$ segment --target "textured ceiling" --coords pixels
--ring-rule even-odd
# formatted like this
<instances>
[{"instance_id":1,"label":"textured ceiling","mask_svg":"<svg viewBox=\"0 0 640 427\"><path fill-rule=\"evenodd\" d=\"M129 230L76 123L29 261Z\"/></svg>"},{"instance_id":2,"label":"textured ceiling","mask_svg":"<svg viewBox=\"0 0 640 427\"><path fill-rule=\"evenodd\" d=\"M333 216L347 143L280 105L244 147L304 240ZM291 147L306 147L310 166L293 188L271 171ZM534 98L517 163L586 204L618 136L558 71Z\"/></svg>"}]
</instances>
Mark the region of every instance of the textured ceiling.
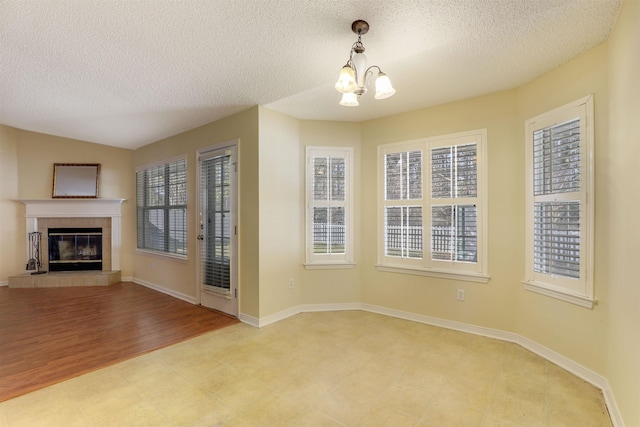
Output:
<instances>
[{"instance_id":1,"label":"textured ceiling","mask_svg":"<svg viewBox=\"0 0 640 427\"><path fill-rule=\"evenodd\" d=\"M361 121L514 87L523 84L607 39L622 0L201 0L0 0L0 123L22 129L133 149L221 118L258 104L303 119ZM390 77L398 93L392 98L377 101L370 92L362 97L359 108L339 107L340 94L332 87L356 37L350 30L352 20L366 19L372 28L362 38L370 64L379 65Z\"/></svg>"}]
</instances>

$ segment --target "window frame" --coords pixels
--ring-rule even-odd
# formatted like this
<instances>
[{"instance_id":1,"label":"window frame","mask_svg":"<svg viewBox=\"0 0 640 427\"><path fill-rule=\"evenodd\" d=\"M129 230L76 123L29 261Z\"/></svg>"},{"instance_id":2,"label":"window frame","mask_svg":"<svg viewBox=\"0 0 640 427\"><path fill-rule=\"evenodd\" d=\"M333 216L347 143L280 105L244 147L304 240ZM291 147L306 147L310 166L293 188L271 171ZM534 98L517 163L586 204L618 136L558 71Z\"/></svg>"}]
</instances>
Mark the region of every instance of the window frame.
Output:
<instances>
[{"instance_id":1,"label":"window frame","mask_svg":"<svg viewBox=\"0 0 640 427\"><path fill-rule=\"evenodd\" d=\"M526 220L525 277L522 283L527 290L545 295L588 308L592 308L596 301L594 297L593 274L594 199L594 111L593 94L582 98L529 119L525 121L525 144ZM555 202L576 202L580 203L580 277L576 279L569 277L534 271L534 203ZM533 133L576 118L580 118L580 191L534 195L533 180ZM577 197L571 196L577 192Z\"/></svg>"},{"instance_id":2,"label":"window frame","mask_svg":"<svg viewBox=\"0 0 640 427\"><path fill-rule=\"evenodd\" d=\"M188 165L186 155L182 155L171 158L136 167L136 175L135 179L136 185L136 252L148 254L152 254L173 259L186 261L188 256L189 231L188 220ZM172 221L167 221L170 211L180 209L184 209L184 219L183 221L185 226L184 235L185 240L184 253L174 252L169 250L167 237L165 238L164 245L164 249L160 250L152 247L142 246L139 238L141 233L140 228L140 211L142 208L143 213L150 210L162 210L165 224L170 225ZM143 196L142 202L139 197L138 178L139 173L147 173L155 168L162 167L167 168L178 162L184 162L185 177L184 181L185 189L185 199L186 203L183 205L173 205L169 204L169 192L165 189L168 184L169 176L167 175L164 182L165 194L165 199L164 204L155 206L150 205L146 205L147 198ZM145 194L150 188L143 186L142 190ZM170 233L168 228L166 235ZM144 229L141 234L144 235Z\"/></svg>"},{"instance_id":3,"label":"window frame","mask_svg":"<svg viewBox=\"0 0 640 427\"><path fill-rule=\"evenodd\" d=\"M487 178L487 130L482 128L474 130L382 145L378 146L378 258L376 268L381 271L410 274L482 283L488 283L488 263ZM431 158L432 150L443 147L467 145L476 142L476 155L477 195L474 199L477 209L477 259L475 263L470 262L433 260L431 243L432 235L432 206L440 204L433 201L438 199L432 197L432 162ZM385 256L385 208L395 205L422 206L422 230L423 253L422 258L416 259ZM422 195L421 199L399 200L385 200L385 155L420 150L422 154L422 162L421 187ZM465 205L469 198L452 198L446 200L455 201L452 205Z\"/></svg>"},{"instance_id":4,"label":"window frame","mask_svg":"<svg viewBox=\"0 0 640 427\"><path fill-rule=\"evenodd\" d=\"M355 268L354 258L353 213L353 167L354 169L353 147L306 146L305 175L305 197L306 201L305 208L305 269L330 269ZM325 207L344 207L345 239L345 253L327 254L317 254L313 252L313 240L314 208L320 206ZM314 171L314 159L319 157L341 158L345 159L345 168L344 201L315 201L313 197Z\"/></svg>"}]
</instances>

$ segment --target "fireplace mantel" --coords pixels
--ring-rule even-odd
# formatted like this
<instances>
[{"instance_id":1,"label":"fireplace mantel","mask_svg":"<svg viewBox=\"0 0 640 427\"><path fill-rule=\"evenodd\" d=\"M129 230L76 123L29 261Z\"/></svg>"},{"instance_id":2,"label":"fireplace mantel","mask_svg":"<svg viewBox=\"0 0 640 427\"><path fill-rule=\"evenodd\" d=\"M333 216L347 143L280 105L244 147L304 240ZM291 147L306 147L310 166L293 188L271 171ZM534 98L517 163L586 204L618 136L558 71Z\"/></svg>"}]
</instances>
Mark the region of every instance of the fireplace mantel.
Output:
<instances>
[{"instance_id":1,"label":"fireplace mantel","mask_svg":"<svg viewBox=\"0 0 640 427\"><path fill-rule=\"evenodd\" d=\"M127 199L115 199L98 198L94 199L24 199L18 200L26 205L26 218L49 217L100 217L121 216L121 204Z\"/></svg>"},{"instance_id":2,"label":"fireplace mantel","mask_svg":"<svg viewBox=\"0 0 640 427\"><path fill-rule=\"evenodd\" d=\"M25 212L27 234L33 232L38 231L38 218L111 218L111 256L112 270L120 270L121 236L121 204L127 199L113 199L97 198L95 199L25 199L17 200L26 205L26 214Z\"/></svg>"}]
</instances>

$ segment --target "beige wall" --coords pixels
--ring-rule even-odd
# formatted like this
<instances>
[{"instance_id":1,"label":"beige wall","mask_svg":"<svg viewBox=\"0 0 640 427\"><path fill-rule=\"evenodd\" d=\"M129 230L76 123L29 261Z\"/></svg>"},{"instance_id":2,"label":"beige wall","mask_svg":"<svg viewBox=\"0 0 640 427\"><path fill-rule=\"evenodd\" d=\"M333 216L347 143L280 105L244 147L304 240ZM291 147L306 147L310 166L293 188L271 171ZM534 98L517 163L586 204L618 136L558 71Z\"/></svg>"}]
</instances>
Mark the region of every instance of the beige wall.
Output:
<instances>
[{"instance_id":1,"label":"beige wall","mask_svg":"<svg viewBox=\"0 0 640 427\"><path fill-rule=\"evenodd\" d=\"M101 163L100 188L100 198L123 198L127 200L122 204L122 234L121 271L124 277L132 277L133 269L131 254L135 243L135 207L134 176L132 172L132 151L108 146L21 130L13 129L10 134L15 135L15 157L12 163L15 170L11 172L11 167L3 168L3 173L17 173L17 181L9 185L12 196L5 198L3 189L2 203L6 205L8 199L48 199L52 197L53 177L53 163ZM17 204L18 218L15 225L15 231L19 236L16 247L16 258L7 269L8 275L23 273L26 261L25 212L24 204ZM3 252L7 249L3 245Z\"/></svg>"},{"instance_id":2,"label":"beige wall","mask_svg":"<svg viewBox=\"0 0 640 427\"><path fill-rule=\"evenodd\" d=\"M354 147L354 201L355 235L359 237L359 220L360 182L358 173L360 166L360 124L354 123L297 120L279 113L260 107L260 160L259 164L260 200L260 317L265 317L302 304L328 304L361 302L361 283L359 275L359 240L354 241L357 268L352 269L306 270L303 266L305 258L305 150L307 146ZM289 288L289 279L294 279L294 289Z\"/></svg>"},{"instance_id":3,"label":"beige wall","mask_svg":"<svg viewBox=\"0 0 640 427\"><path fill-rule=\"evenodd\" d=\"M260 277L260 318L300 304L303 286L301 282L302 264L304 260L304 243L302 233L302 225L304 221L304 205L301 201L304 185L304 180L300 173L304 166L300 162L299 121L288 116L260 107L259 121L260 125L259 138L259 191ZM289 287L289 279L294 280L294 288Z\"/></svg>"},{"instance_id":4,"label":"beige wall","mask_svg":"<svg viewBox=\"0 0 640 427\"><path fill-rule=\"evenodd\" d=\"M100 198L126 198L129 205L133 205L134 197L134 186L131 160L133 151L124 149L33 132L18 130L18 152L19 192L21 198L51 198L53 182L53 163L101 163L100 188Z\"/></svg>"},{"instance_id":5,"label":"beige wall","mask_svg":"<svg viewBox=\"0 0 640 427\"><path fill-rule=\"evenodd\" d=\"M196 298L197 287L196 238L197 207L196 180L197 150L234 140L239 140L238 154L239 218L238 236L239 240L239 312L254 317L259 317L259 246L258 127L258 115L259 107L253 107L245 111L138 149L134 153L134 168L180 155L186 155L188 179L188 255L188 261L179 261L160 256L134 252L133 257L135 278L154 284L190 297Z\"/></svg>"},{"instance_id":6,"label":"beige wall","mask_svg":"<svg viewBox=\"0 0 640 427\"><path fill-rule=\"evenodd\" d=\"M489 272L491 279L488 284L475 284L417 276L377 272L373 266L376 260L376 216L361 215L363 302L440 318L516 332L610 379L613 390L628 425L640 425L640 336L636 333L640 320L640 295L634 257L640 250L640 231L635 219L640 208L640 195L636 171L640 155L640 105L639 75L640 29L639 2L626 0L611 40L594 48L518 89L366 122L362 131L362 212L376 212L376 147L381 144L486 127L488 132L489 162ZM580 98L594 93L595 105L595 293L598 303L592 310L524 290L520 282L524 276L524 120ZM466 290L466 302L455 302L455 291L458 287Z\"/></svg>"},{"instance_id":7,"label":"beige wall","mask_svg":"<svg viewBox=\"0 0 640 427\"><path fill-rule=\"evenodd\" d=\"M607 44L602 44L518 89L518 120L519 128L518 143L524 145L524 121L530 118L590 94L594 94L595 120L595 239L594 291L599 303L591 310L534 293L520 290L518 294L516 325L519 333L601 374L605 372L605 354L600 347L605 338L604 320L610 307L607 298L608 283L602 276L602 269L608 263L611 252L605 245L606 239L604 224L608 221L604 204L599 201L605 197L608 189L602 185L606 171L601 162L609 144L608 130L609 126L607 74Z\"/></svg>"},{"instance_id":8,"label":"beige wall","mask_svg":"<svg viewBox=\"0 0 640 427\"><path fill-rule=\"evenodd\" d=\"M636 0L624 0L618 19L609 41L609 115L610 123L608 136L599 147L597 169L599 178L597 223L602 229L598 236L603 237L602 245L598 243L600 260L597 275L600 287L607 287L607 304L609 308L604 319L606 337L601 346L606 358L606 369L605 373L614 391L617 403L627 426L640 426L640 420L640 324L640 281L638 277L638 255L640 251L640 224L637 219L640 208L640 180L638 176L638 165L640 161L640 2Z\"/></svg>"},{"instance_id":9,"label":"beige wall","mask_svg":"<svg viewBox=\"0 0 640 427\"><path fill-rule=\"evenodd\" d=\"M363 124L362 139L362 167L361 246L363 250L362 274L364 297L366 303L419 314L515 332L515 308L513 302L522 280L524 256L523 231L524 223L523 126L518 122L515 112L517 101L515 90L500 93L370 121ZM491 280L486 284L376 271L374 266L377 261L377 156L377 147L382 144L461 132L487 128L488 168L488 239L489 259L488 270ZM456 300L456 289L465 289L466 300L462 303Z\"/></svg>"},{"instance_id":10,"label":"beige wall","mask_svg":"<svg viewBox=\"0 0 640 427\"><path fill-rule=\"evenodd\" d=\"M188 210L194 213L196 208L196 150L236 138L240 138L239 171L240 228L240 313L262 318L304 303L332 303L355 302L360 300L360 282L357 269L345 270L304 270L304 158L306 145L347 146L354 147L355 167L355 214L357 219L359 195L359 150L360 124L353 123L301 121L262 107L256 107L244 112L138 149L134 154L134 165L138 166L181 155L186 155L188 164ZM134 261L136 278L194 298L197 292L195 259L191 255L186 262L135 252ZM194 215L189 215L188 230L194 230L196 219ZM188 253L195 254L195 239L189 239ZM289 288L289 279L294 279L294 289ZM359 244L356 240L356 257Z\"/></svg>"},{"instance_id":11,"label":"beige wall","mask_svg":"<svg viewBox=\"0 0 640 427\"><path fill-rule=\"evenodd\" d=\"M376 215L362 216L364 302L405 311L518 333L539 343L599 373L605 373L605 353L601 347L606 338L604 324L609 308L607 301L607 282L600 274L611 254L599 244L605 237L602 225L607 216L604 204L598 205L596 231L596 296L601 302L591 310L524 290L520 282L524 277L524 219L525 213L524 182L524 120L592 93L596 100L596 162L600 161L608 141L607 47L603 44L514 91L508 91L367 122L363 125L362 152L363 212L376 212L376 148L381 144L483 128L487 128L489 173L488 198L489 231L489 283L481 284L411 275L379 272L373 266L376 261ZM596 171L596 190L607 193L601 184L604 170ZM458 288L465 289L466 300L462 303L455 300Z\"/></svg>"},{"instance_id":12,"label":"beige wall","mask_svg":"<svg viewBox=\"0 0 640 427\"><path fill-rule=\"evenodd\" d=\"M353 183L354 253L355 269L302 270L302 303L307 304L329 304L362 302L362 293L360 275L362 258L360 241L361 231L361 182L360 178L361 162L361 127L359 123L316 121L302 120L300 124L300 154L298 160L301 166L300 173L300 179L305 183L305 167L306 155L305 151L307 146L353 147L354 166ZM304 230L305 224L303 219L300 232L303 243L301 257L303 263L305 261ZM300 207L304 209L305 199L304 188L300 188Z\"/></svg>"},{"instance_id":13,"label":"beige wall","mask_svg":"<svg viewBox=\"0 0 640 427\"><path fill-rule=\"evenodd\" d=\"M18 163L17 130L0 124L0 242L4 242L0 246L0 283L7 282L8 277L22 271L26 262L26 229L24 225L24 210L21 204L14 201L19 198L18 185ZM15 242L17 246L12 243Z\"/></svg>"}]
</instances>

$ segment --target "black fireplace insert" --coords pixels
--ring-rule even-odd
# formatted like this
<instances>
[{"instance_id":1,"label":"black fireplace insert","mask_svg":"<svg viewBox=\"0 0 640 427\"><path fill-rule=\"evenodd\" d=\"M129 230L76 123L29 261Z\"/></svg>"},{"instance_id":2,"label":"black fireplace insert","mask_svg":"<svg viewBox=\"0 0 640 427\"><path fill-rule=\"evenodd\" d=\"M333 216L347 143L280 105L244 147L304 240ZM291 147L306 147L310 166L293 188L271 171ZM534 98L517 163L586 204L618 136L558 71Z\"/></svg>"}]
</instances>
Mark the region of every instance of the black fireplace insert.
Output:
<instances>
[{"instance_id":1,"label":"black fireplace insert","mask_svg":"<svg viewBox=\"0 0 640 427\"><path fill-rule=\"evenodd\" d=\"M102 228L50 228L48 231L48 249L49 271L69 271L102 270Z\"/></svg>"}]
</instances>

